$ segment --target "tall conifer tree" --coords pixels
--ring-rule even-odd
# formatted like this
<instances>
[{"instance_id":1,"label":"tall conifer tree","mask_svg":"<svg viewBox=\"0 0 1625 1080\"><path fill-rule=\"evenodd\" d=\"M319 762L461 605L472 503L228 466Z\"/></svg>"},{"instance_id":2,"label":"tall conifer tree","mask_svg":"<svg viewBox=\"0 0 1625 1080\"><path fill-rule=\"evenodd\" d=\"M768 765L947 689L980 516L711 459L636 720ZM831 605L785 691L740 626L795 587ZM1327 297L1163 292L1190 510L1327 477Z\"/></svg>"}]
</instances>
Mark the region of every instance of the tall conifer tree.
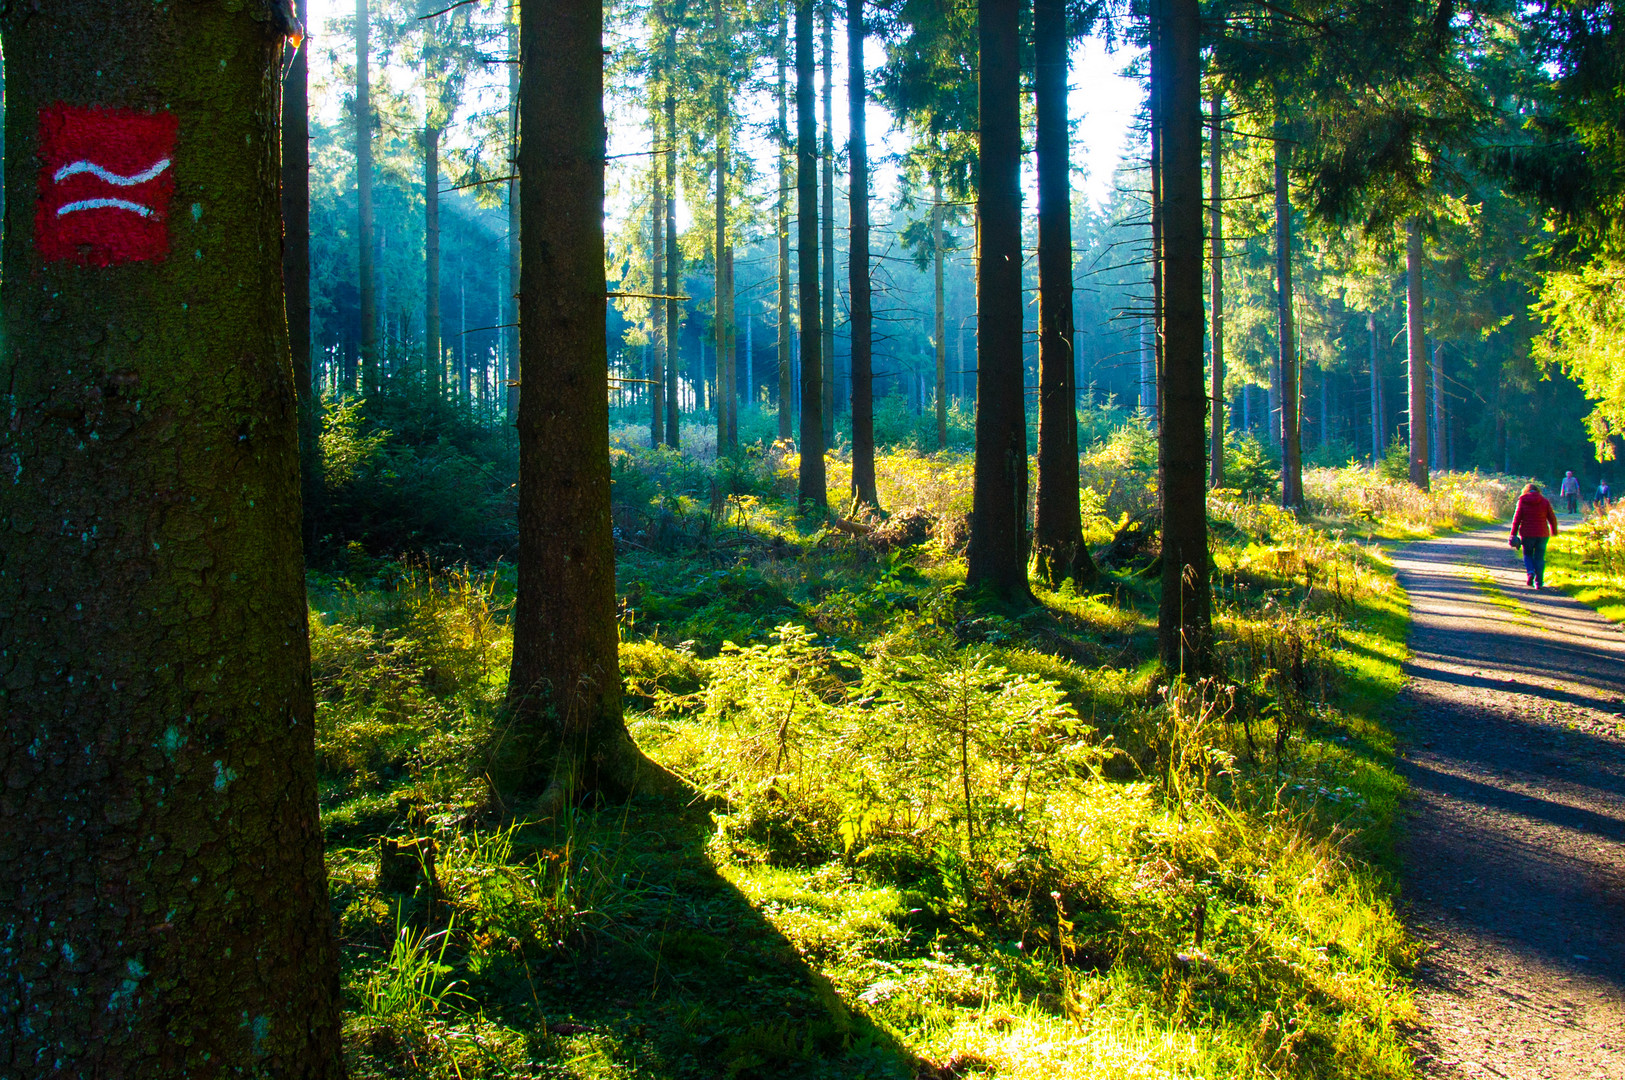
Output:
<instances>
[{"instance_id":1,"label":"tall conifer tree","mask_svg":"<svg viewBox=\"0 0 1625 1080\"><path fill-rule=\"evenodd\" d=\"M297 406L283 297L278 101L288 7L279 3L153 5L145 0L62 0L3 9L0 19L7 69L5 188L11 212L0 277L0 384L10 421L0 431L9 476L0 489L0 714L0 822L0 1075L12 1077L342 1077L337 975L316 796L314 721L301 550Z\"/></svg>"}]
</instances>

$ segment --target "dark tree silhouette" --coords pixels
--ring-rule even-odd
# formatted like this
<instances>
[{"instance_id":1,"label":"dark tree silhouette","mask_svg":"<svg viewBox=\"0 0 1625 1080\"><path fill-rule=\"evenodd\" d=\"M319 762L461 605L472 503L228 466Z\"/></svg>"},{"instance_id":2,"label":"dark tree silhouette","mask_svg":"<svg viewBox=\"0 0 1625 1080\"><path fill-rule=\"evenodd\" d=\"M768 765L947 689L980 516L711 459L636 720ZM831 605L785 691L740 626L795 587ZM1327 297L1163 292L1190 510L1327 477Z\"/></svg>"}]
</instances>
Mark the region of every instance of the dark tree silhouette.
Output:
<instances>
[{"instance_id":1,"label":"dark tree silhouette","mask_svg":"<svg viewBox=\"0 0 1625 1080\"><path fill-rule=\"evenodd\" d=\"M852 495L855 503L879 506L876 482L873 410L872 323L872 300L870 270L869 189L866 123L867 91L863 52L865 39L864 0L847 0L849 101L850 216L849 282L850 286L852 449Z\"/></svg>"},{"instance_id":2,"label":"dark tree silhouette","mask_svg":"<svg viewBox=\"0 0 1625 1080\"><path fill-rule=\"evenodd\" d=\"M819 281L818 151L815 107L813 25L815 0L797 0L795 23L796 53L797 183L799 304L801 319L801 408L798 501L802 507L822 515L827 509L827 487L824 451L822 344Z\"/></svg>"}]
</instances>

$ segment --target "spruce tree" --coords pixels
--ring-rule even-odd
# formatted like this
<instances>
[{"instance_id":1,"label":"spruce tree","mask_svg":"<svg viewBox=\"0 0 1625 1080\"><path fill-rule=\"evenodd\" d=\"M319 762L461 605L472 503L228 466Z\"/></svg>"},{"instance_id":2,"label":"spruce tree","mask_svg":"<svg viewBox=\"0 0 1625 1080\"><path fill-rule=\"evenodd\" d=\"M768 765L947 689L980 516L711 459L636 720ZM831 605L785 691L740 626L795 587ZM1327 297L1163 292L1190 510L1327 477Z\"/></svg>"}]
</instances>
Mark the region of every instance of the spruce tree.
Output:
<instances>
[{"instance_id":1,"label":"spruce tree","mask_svg":"<svg viewBox=\"0 0 1625 1080\"><path fill-rule=\"evenodd\" d=\"M341 1077L338 983L316 793L314 719L300 533L298 403L284 310L277 115L288 5L277 3L154 5L143 0L61 0L0 13L7 72L5 187L11 220L4 236L0 368L9 422L0 432L9 478L0 488L0 707L6 722L0 741L0 937L0 1074L8 1077Z\"/></svg>"}]
</instances>

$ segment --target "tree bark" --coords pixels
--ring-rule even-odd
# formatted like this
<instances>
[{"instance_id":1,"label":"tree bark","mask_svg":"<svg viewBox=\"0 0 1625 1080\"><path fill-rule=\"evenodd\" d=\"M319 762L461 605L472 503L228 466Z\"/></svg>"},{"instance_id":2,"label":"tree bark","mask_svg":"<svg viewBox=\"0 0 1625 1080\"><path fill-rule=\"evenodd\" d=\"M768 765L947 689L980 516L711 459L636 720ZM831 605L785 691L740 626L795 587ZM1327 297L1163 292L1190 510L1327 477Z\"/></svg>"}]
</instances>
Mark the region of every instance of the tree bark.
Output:
<instances>
[{"instance_id":1,"label":"tree bark","mask_svg":"<svg viewBox=\"0 0 1625 1080\"><path fill-rule=\"evenodd\" d=\"M876 475L873 412L872 317L870 266L869 187L866 123L867 98L864 47L866 36L864 0L847 0L849 101L850 215L849 270L851 349L852 489L853 503L879 507Z\"/></svg>"},{"instance_id":2,"label":"tree bark","mask_svg":"<svg viewBox=\"0 0 1625 1080\"><path fill-rule=\"evenodd\" d=\"M1015 0L979 0L978 32L981 66L979 78L978 291L978 336L976 441L973 488L973 509L967 557L967 585L982 588L1009 602L1027 602L1031 596L1027 580L1027 456L1022 347L1020 137L1019 100L1019 3Z\"/></svg>"},{"instance_id":3,"label":"tree bark","mask_svg":"<svg viewBox=\"0 0 1625 1080\"><path fill-rule=\"evenodd\" d=\"M1069 72L1065 0L1034 0L1036 141L1038 182L1039 344L1039 409L1034 557L1038 577L1053 589L1070 577L1081 584L1093 579L1096 572L1081 533L1074 341L1069 139L1066 90Z\"/></svg>"},{"instance_id":4,"label":"tree bark","mask_svg":"<svg viewBox=\"0 0 1625 1080\"><path fill-rule=\"evenodd\" d=\"M796 45L797 181L799 305L801 316L801 386L800 463L798 479L798 501L803 510L822 515L827 509L824 426L822 415L823 355L819 284L818 150L815 105L813 38L814 0L797 0L795 24Z\"/></svg>"},{"instance_id":5,"label":"tree bark","mask_svg":"<svg viewBox=\"0 0 1625 1080\"><path fill-rule=\"evenodd\" d=\"M1369 350L1369 389L1371 416L1372 463L1375 467L1381 460L1384 452L1383 437L1384 420L1380 388L1378 341L1376 321L1374 312L1368 312Z\"/></svg>"},{"instance_id":6,"label":"tree bark","mask_svg":"<svg viewBox=\"0 0 1625 1080\"><path fill-rule=\"evenodd\" d=\"M292 53L284 80L282 121L281 201L284 233L283 262L285 304L296 391L299 397L299 439L304 549L313 550L317 534L317 515L322 489L320 446L321 396L313 380L310 286L308 68L311 41L306 27L301 45L288 47ZM296 0L295 17L302 29L308 22L308 0ZM4 143L0 142L0 161Z\"/></svg>"},{"instance_id":7,"label":"tree bark","mask_svg":"<svg viewBox=\"0 0 1625 1080\"><path fill-rule=\"evenodd\" d=\"M1212 325L1210 343L1210 399L1212 412L1209 463L1209 486L1215 490L1224 486L1226 431L1225 364L1223 330L1223 291L1222 276L1224 253L1222 198L1222 92L1215 86L1211 101L1211 127L1209 183L1210 243L1210 316Z\"/></svg>"},{"instance_id":8,"label":"tree bark","mask_svg":"<svg viewBox=\"0 0 1625 1080\"><path fill-rule=\"evenodd\" d=\"M776 46L777 70L779 200L777 210L778 273L777 348L778 376L778 438L788 442L793 437L794 401L795 396L791 348L791 309L789 241L790 142L787 112L788 13L790 0L778 0L779 24Z\"/></svg>"},{"instance_id":9,"label":"tree bark","mask_svg":"<svg viewBox=\"0 0 1625 1080\"><path fill-rule=\"evenodd\" d=\"M717 126L715 172L715 235L714 239L715 275L714 300L715 311L717 450L719 455L731 454L736 447L733 437L737 430L733 415L736 402L736 389L733 371L731 249L728 237L727 177L729 166L729 108L725 85L725 73L719 70L716 74L714 109ZM714 8L719 56L727 45L727 22L721 0L716 0Z\"/></svg>"},{"instance_id":10,"label":"tree bark","mask_svg":"<svg viewBox=\"0 0 1625 1080\"><path fill-rule=\"evenodd\" d=\"M674 449L681 448L680 420L681 414L679 368L681 333L682 301L674 298L683 294L683 267L676 222L677 190L677 110L675 88L677 65L677 19L668 13L665 52L665 68L664 107L666 126L666 145L670 150L665 156L666 180L666 269L668 293L666 331L669 346L666 367L666 445Z\"/></svg>"},{"instance_id":11,"label":"tree bark","mask_svg":"<svg viewBox=\"0 0 1625 1080\"><path fill-rule=\"evenodd\" d=\"M934 294L935 376L935 406L938 450L946 450L948 443L947 424L948 402L946 351L945 270L945 243L943 193L939 179L933 186L932 226Z\"/></svg>"},{"instance_id":12,"label":"tree bark","mask_svg":"<svg viewBox=\"0 0 1625 1080\"><path fill-rule=\"evenodd\" d=\"M665 213L664 163L661 148L661 128L657 103L651 102L651 135L657 151L653 156L651 167L652 210L651 219L651 291L657 298L667 294L665 267ZM653 337L650 368L648 373L651 407L650 421L651 447L658 448L663 442L665 403L665 370L670 343L666 331L666 301L656 299L651 301L651 309ZM665 153L675 153L675 148L667 148Z\"/></svg>"},{"instance_id":13,"label":"tree bark","mask_svg":"<svg viewBox=\"0 0 1625 1080\"><path fill-rule=\"evenodd\" d=\"M512 663L508 696L513 731L492 772L500 791L510 796L544 789L544 802L555 802L586 790L620 798L631 791L642 761L623 724L615 615L614 551L611 534L607 398L603 382L607 356L603 218L605 133L603 102L602 6L598 0L555 0L521 7L521 121L525 135L518 158L522 177L521 380L548 392L522 394L519 417L519 552Z\"/></svg>"},{"instance_id":14,"label":"tree bark","mask_svg":"<svg viewBox=\"0 0 1625 1080\"><path fill-rule=\"evenodd\" d=\"M1429 445L1427 423L1427 368L1423 320L1424 299L1422 277L1423 246L1419 218L1412 216L1406 220L1407 359L1408 400L1407 429L1410 445L1410 481L1421 490L1429 490Z\"/></svg>"},{"instance_id":15,"label":"tree bark","mask_svg":"<svg viewBox=\"0 0 1625 1080\"><path fill-rule=\"evenodd\" d=\"M438 163L440 130L426 124L423 131L425 206L425 331L424 360L431 387L437 399L443 395L445 364L442 347L440 267L439 174Z\"/></svg>"},{"instance_id":16,"label":"tree bark","mask_svg":"<svg viewBox=\"0 0 1625 1080\"><path fill-rule=\"evenodd\" d=\"M298 406L283 297L278 102L287 9L280 5L159 5L133 0L60 0L0 14L7 74L5 188L11 216L0 261L0 383L9 420L0 430L7 480L0 490L0 712L6 719L0 742L0 1074L9 1077L342 1077L338 981L317 802L306 602L301 554ZM58 181L49 168L85 159L123 177L155 170L151 179L117 187L84 173ZM72 222L33 209L116 195L151 212L87 208Z\"/></svg>"},{"instance_id":17,"label":"tree bark","mask_svg":"<svg viewBox=\"0 0 1625 1080\"><path fill-rule=\"evenodd\" d=\"M1295 509L1302 506L1301 409L1298 362L1294 321L1291 255L1291 208L1288 184L1288 162L1290 151L1283 125L1277 120L1273 147L1277 300L1278 352L1276 371L1280 411L1279 439L1282 450L1282 506Z\"/></svg>"},{"instance_id":18,"label":"tree bark","mask_svg":"<svg viewBox=\"0 0 1625 1080\"><path fill-rule=\"evenodd\" d=\"M826 0L823 4L822 41L822 107L823 111L821 229L822 261L822 289L821 344L822 372L821 411L824 447L834 446L835 438L835 386L836 382L835 313L836 287L835 283L834 202L833 83L833 25L835 0Z\"/></svg>"},{"instance_id":19,"label":"tree bark","mask_svg":"<svg viewBox=\"0 0 1625 1080\"><path fill-rule=\"evenodd\" d=\"M373 191L372 116L370 101L370 30L368 0L356 0L356 78L354 108L355 139L358 191L358 261L360 321L360 340L359 375L362 394L370 394L378 387L379 335L374 261L376 240Z\"/></svg>"},{"instance_id":20,"label":"tree bark","mask_svg":"<svg viewBox=\"0 0 1625 1080\"><path fill-rule=\"evenodd\" d=\"M1209 670L1212 633L1205 479L1205 426L1207 402L1203 376L1204 309L1202 291L1203 250L1201 145L1203 124L1200 88L1200 12L1197 0L1160 0L1164 72L1153 66L1152 80L1162 86L1153 99L1163 114L1156 123L1162 134L1163 311L1161 336L1164 341L1160 436L1160 469L1163 503L1162 589L1159 607L1159 653L1166 672L1200 676Z\"/></svg>"},{"instance_id":21,"label":"tree bark","mask_svg":"<svg viewBox=\"0 0 1625 1080\"><path fill-rule=\"evenodd\" d=\"M508 288L504 307L506 328L508 365L505 401L506 422L512 426L517 420L520 389L518 382L519 331L518 289L521 277L521 248L520 184L517 178L519 141L519 25L516 0L508 13L507 43L509 56L513 62L509 64L509 109L510 113L509 142L510 172L516 177L508 183Z\"/></svg>"}]
</instances>

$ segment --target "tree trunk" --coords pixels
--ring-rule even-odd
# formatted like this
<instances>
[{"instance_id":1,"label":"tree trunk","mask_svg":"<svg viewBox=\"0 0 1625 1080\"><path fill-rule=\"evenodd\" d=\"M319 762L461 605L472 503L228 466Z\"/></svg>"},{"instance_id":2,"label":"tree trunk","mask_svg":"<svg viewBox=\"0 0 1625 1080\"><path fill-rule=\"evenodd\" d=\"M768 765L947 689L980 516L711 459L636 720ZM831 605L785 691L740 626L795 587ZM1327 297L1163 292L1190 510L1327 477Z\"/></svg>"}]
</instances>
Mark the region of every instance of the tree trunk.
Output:
<instances>
[{"instance_id":1,"label":"tree trunk","mask_svg":"<svg viewBox=\"0 0 1625 1080\"><path fill-rule=\"evenodd\" d=\"M1203 124L1200 88L1200 14L1197 0L1159 0L1165 71L1153 67L1152 80L1162 86L1153 99L1163 115L1154 122L1162 134L1163 316L1164 363L1161 394L1160 471L1163 500L1162 588L1159 609L1159 653L1166 672L1200 676L1209 669L1212 633L1205 479L1206 393L1203 376L1204 309L1202 291L1203 250L1201 145Z\"/></svg>"},{"instance_id":2,"label":"tree trunk","mask_svg":"<svg viewBox=\"0 0 1625 1080\"><path fill-rule=\"evenodd\" d=\"M1164 308L1163 286L1164 252L1163 144L1162 126L1165 119L1165 110L1159 100L1163 90L1161 79L1153 78L1149 86L1149 144L1151 193L1150 206L1152 307L1150 320L1146 324L1149 336L1142 362L1142 372L1152 403L1147 411L1154 430L1160 429L1163 363L1162 323ZM1166 67L1166 13L1160 5L1163 0L1147 0L1149 27L1149 60L1152 68Z\"/></svg>"},{"instance_id":3,"label":"tree trunk","mask_svg":"<svg viewBox=\"0 0 1625 1080\"><path fill-rule=\"evenodd\" d=\"M518 426L520 455L518 581L508 702L513 730L492 774L501 792L511 795L546 789L550 805L584 790L624 797L640 772L641 759L624 726L617 646L614 550L611 533L607 398L603 386L607 347L603 220L605 132L603 105L602 4L597 0L555 0L521 7L522 220L521 379L548 392L522 394Z\"/></svg>"},{"instance_id":4,"label":"tree trunk","mask_svg":"<svg viewBox=\"0 0 1625 1080\"><path fill-rule=\"evenodd\" d=\"M822 43L822 106L823 114L821 228L822 260L822 286L821 347L822 369L821 413L823 428L823 446L834 446L836 361L835 338L835 314L834 175L835 161L833 137L833 25L835 0L826 0L823 4Z\"/></svg>"},{"instance_id":5,"label":"tree trunk","mask_svg":"<svg viewBox=\"0 0 1625 1080\"><path fill-rule=\"evenodd\" d=\"M1432 385L1430 443L1432 450L1431 460L1435 469L1447 468L1445 445L1445 413L1443 408L1440 364L1438 355L1436 342L1430 342L1428 351L1431 381Z\"/></svg>"},{"instance_id":6,"label":"tree trunk","mask_svg":"<svg viewBox=\"0 0 1625 1080\"><path fill-rule=\"evenodd\" d=\"M131 0L63 0L0 14L7 70L5 190L12 213L0 263L0 377L11 416L0 434L8 481L0 487L0 534L4 535L0 630L0 823L0 1074L9 1077L342 1077L338 980L317 801L306 603L301 553L298 407L283 298L278 105L286 17L269 5L159 5ZM48 212L111 196L149 209L143 216L113 207ZM132 182L118 185L64 167L87 160Z\"/></svg>"},{"instance_id":7,"label":"tree trunk","mask_svg":"<svg viewBox=\"0 0 1625 1080\"><path fill-rule=\"evenodd\" d=\"M945 245L943 194L939 179L933 187L932 228L934 290L934 321L936 374L935 385L935 403L938 450L945 450L948 444L947 423L948 401L946 348L945 273Z\"/></svg>"},{"instance_id":8,"label":"tree trunk","mask_svg":"<svg viewBox=\"0 0 1625 1080\"><path fill-rule=\"evenodd\" d=\"M666 259L667 295L673 298L667 301L666 331L668 344L666 368L666 445L676 450L681 446L679 362L680 357L682 301L674 298L683 294L683 268L676 223L677 187L677 132L675 83L677 68L677 19L668 17L665 51L667 77L665 83L666 155Z\"/></svg>"},{"instance_id":9,"label":"tree trunk","mask_svg":"<svg viewBox=\"0 0 1625 1080\"><path fill-rule=\"evenodd\" d=\"M372 120L369 71L370 47L369 0L356 0L356 80L354 105L355 143L358 189L358 264L360 308L360 380L362 394L371 394L378 385L379 345L378 316L374 262L376 240L373 199Z\"/></svg>"},{"instance_id":10,"label":"tree trunk","mask_svg":"<svg viewBox=\"0 0 1625 1080\"><path fill-rule=\"evenodd\" d=\"M1027 580L1027 458L1023 368L1019 81L1019 0L979 0L978 32L981 66L979 77L978 314L977 406L972 518L967 556L967 585L987 589L1006 601L1025 602L1031 598Z\"/></svg>"},{"instance_id":11,"label":"tree trunk","mask_svg":"<svg viewBox=\"0 0 1625 1080\"><path fill-rule=\"evenodd\" d=\"M1070 577L1081 584L1094 579L1095 569L1081 534L1074 345L1069 136L1067 111L1068 53L1065 0L1036 0L1034 9L1036 138L1038 183L1038 249L1040 300L1039 415L1034 552L1038 577L1053 588Z\"/></svg>"},{"instance_id":12,"label":"tree trunk","mask_svg":"<svg viewBox=\"0 0 1625 1080\"><path fill-rule=\"evenodd\" d=\"M1378 341L1376 321L1374 312L1369 312L1368 317L1369 345L1369 388L1371 415L1372 461L1374 467L1381 461L1384 452L1383 437L1384 421L1380 389Z\"/></svg>"},{"instance_id":13,"label":"tree trunk","mask_svg":"<svg viewBox=\"0 0 1625 1080\"><path fill-rule=\"evenodd\" d=\"M713 105L717 125L715 171L715 232L713 252L715 261L714 324L716 353L717 451L719 456L732 453L735 448L730 436L736 429L731 415L735 402L735 388L732 369L732 291L728 221L727 180L729 164L729 107L724 83L725 75L718 71ZM726 18L721 0L714 5L718 50L725 48L727 40Z\"/></svg>"},{"instance_id":14,"label":"tree trunk","mask_svg":"<svg viewBox=\"0 0 1625 1080\"><path fill-rule=\"evenodd\" d=\"M1302 475L1299 370L1294 327L1291 255L1291 209L1287 171L1290 149L1282 124L1277 120L1273 147L1277 297L1278 352L1276 372L1280 410L1279 438L1282 449L1282 506L1295 509L1302 505Z\"/></svg>"},{"instance_id":15,"label":"tree trunk","mask_svg":"<svg viewBox=\"0 0 1625 1080\"><path fill-rule=\"evenodd\" d=\"M440 130L426 124L423 131L425 206L425 326L424 359L431 387L437 399L443 395L444 360L441 337L440 239L438 150Z\"/></svg>"},{"instance_id":16,"label":"tree trunk","mask_svg":"<svg viewBox=\"0 0 1625 1080\"><path fill-rule=\"evenodd\" d=\"M798 481L798 501L803 510L822 515L827 509L824 427L822 416L822 336L819 288L817 138L814 89L813 20L814 0L797 0L795 24L796 45L797 183L799 307L801 315L801 386L800 463Z\"/></svg>"},{"instance_id":17,"label":"tree trunk","mask_svg":"<svg viewBox=\"0 0 1625 1080\"><path fill-rule=\"evenodd\" d=\"M509 64L510 172L516 178L508 183L508 287L504 305L507 341L508 370L505 391L505 419L508 425L516 424L520 391L518 376L519 338L518 290L521 277L521 244L520 185L518 180L519 120L519 26L516 2L508 14L507 40L509 57L513 62Z\"/></svg>"},{"instance_id":18,"label":"tree trunk","mask_svg":"<svg viewBox=\"0 0 1625 1080\"><path fill-rule=\"evenodd\" d=\"M1429 489L1429 446L1427 426L1427 365L1423 326L1422 241L1419 218L1413 216L1406 221L1407 348L1408 407L1407 428L1410 445L1410 481L1424 492Z\"/></svg>"},{"instance_id":19,"label":"tree trunk","mask_svg":"<svg viewBox=\"0 0 1625 1080\"><path fill-rule=\"evenodd\" d=\"M776 46L777 71L779 197L776 228L778 247L777 359L778 367L778 438L788 442L793 437L794 401L795 394L791 350L791 310L789 240L790 143L787 112L788 5L791 0L778 0L779 24Z\"/></svg>"},{"instance_id":20,"label":"tree trunk","mask_svg":"<svg viewBox=\"0 0 1625 1080\"><path fill-rule=\"evenodd\" d=\"M310 290L308 63L311 42L307 32L300 46L290 47L292 54L284 81L282 124L281 201L284 233L283 264L285 303L296 391L299 396L299 433L304 549L313 550L317 534L317 515L322 489L320 446L321 395L313 379ZM307 0L297 0L295 16L301 28L307 24ZM0 161L4 143L0 140Z\"/></svg>"},{"instance_id":21,"label":"tree trunk","mask_svg":"<svg viewBox=\"0 0 1625 1080\"><path fill-rule=\"evenodd\" d=\"M1222 276L1224 253L1222 198L1222 92L1215 86L1211 103L1211 128L1209 185L1210 219L1210 315L1212 327L1210 342L1211 365L1210 371L1211 432L1209 458L1209 486L1215 490L1224 486L1226 431L1225 364L1223 330L1223 293Z\"/></svg>"},{"instance_id":22,"label":"tree trunk","mask_svg":"<svg viewBox=\"0 0 1625 1080\"><path fill-rule=\"evenodd\" d=\"M849 100L850 216L849 270L851 349L852 495L855 503L879 507L876 477L873 414L872 315L870 269L869 190L866 123L867 92L863 50L866 37L864 0L847 0Z\"/></svg>"},{"instance_id":23,"label":"tree trunk","mask_svg":"<svg viewBox=\"0 0 1625 1080\"><path fill-rule=\"evenodd\" d=\"M651 102L652 136L657 152L652 156L651 176L652 198L651 235L651 291L657 299L651 301L653 337L649 370L651 448L658 448L663 442L665 405L665 371L669 349L666 321L666 301L657 298L667 294L665 267L665 216L664 159L660 152L661 136L657 105ZM675 148L667 148L665 153L675 153Z\"/></svg>"}]
</instances>

